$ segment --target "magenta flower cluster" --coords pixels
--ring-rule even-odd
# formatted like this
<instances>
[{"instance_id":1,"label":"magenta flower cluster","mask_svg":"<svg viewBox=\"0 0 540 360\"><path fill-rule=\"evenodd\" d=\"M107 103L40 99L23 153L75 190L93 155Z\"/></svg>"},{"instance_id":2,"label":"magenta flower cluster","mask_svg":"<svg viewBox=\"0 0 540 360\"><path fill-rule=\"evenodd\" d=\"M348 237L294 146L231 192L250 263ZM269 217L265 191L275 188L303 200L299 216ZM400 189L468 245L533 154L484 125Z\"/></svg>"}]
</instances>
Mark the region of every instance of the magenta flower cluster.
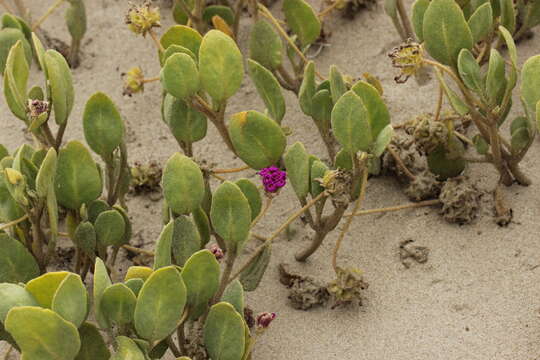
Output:
<instances>
[{"instance_id":1,"label":"magenta flower cluster","mask_svg":"<svg viewBox=\"0 0 540 360\"><path fill-rule=\"evenodd\" d=\"M275 166L270 166L259 171L259 176L260 174L264 187L265 191L269 193L276 193L278 190L286 185L286 176L287 178L286 172L281 170Z\"/></svg>"}]
</instances>

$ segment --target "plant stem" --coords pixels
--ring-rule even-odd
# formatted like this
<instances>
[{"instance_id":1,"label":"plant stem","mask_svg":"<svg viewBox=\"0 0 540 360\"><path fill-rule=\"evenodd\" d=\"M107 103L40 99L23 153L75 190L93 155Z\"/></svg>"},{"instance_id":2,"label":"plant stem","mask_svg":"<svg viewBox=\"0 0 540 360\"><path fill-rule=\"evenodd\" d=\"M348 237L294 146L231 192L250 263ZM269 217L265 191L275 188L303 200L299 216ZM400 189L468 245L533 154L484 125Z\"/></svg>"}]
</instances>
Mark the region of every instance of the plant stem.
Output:
<instances>
[{"instance_id":1,"label":"plant stem","mask_svg":"<svg viewBox=\"0 0 540 360\"><path fill-rule=\"evenodd\" d=\"M0 231L7 229L20 223L28 219L29 218L27 214L25 214L25 215L17 219L0 225Z\"/></svg>"},{"instance_id":2,"label":"plant stem","mask_svg":"<svg viewBox=\"0 0 540 360\"><path fill-rule=\"evenodd\" d=\"M250 228L253 228L264 216L268 210L272 203L273 198L272 197L268 197L264 208L262 210L252 222L250 226Z\"/></svg>"},{"instance_id":3,"label":"plant stem","mask_svg":"<svg viewBox=\"0 0 540 360\"><path fill-rule=\"evenodd\" d=\"M442 107L443 99L444 92L442 84L439 84L439 90L437 104L434 119L434 121L439 121L441 111Z\"/></svg>"},{"instance_id":4,"label":"plant stem","mask_svg":"<svg viewBox=\"0 0 540 360\"><path fill-rule=\"evenodd\" d=\"M54 146L57 153L62 143L63 138L67 125L67 121L64 122L64 123L60 125L58 129L56 138Z\"/></svg>"},{"instance_id":5,"label":"plant stem","mask_svg":"<svg viewBox=\"0 0 540 360\"><path fill-rule=\"evenodd\" d=\"M164 47L163 47L158 38L156 33L152 30L154 29L149 29L148 33L149 33L152 39L156 45L157 49L162 53L165 51Z\"/></svg>"},{"instance_id":6,"label":"plant stem","mask_svg":"<svg viewBox=\"0 0 540 360\"><path fill-rule=\"evenodd\" d=\"M397 10L401 20L407 39L411 38L409 39L415 40L415 37L410 20L405 9L403 2L403 0L396 0L396 4Z\"/></svg>"},{"instance_id":7,"label":"plant stem","mask_svg":"<svg viewBox=\"0 0 540 360\"><path fill-rule=\"evenodd\" d=\"M156 77L155 77L144 79L140 82L144 83L148 83L160 81L160 77L158 76Z\"/></svg>"},{"instance_id":8,"label":"plant stem","mask_svg":"<svg viewBox=\"0 0 540 360\"><path fill-rule=\"evenodd\" d=\"M155 254L154 252L142 249L128 245L122 245L122 248L127 249L125 250L130 251L136 253L142 254L147 256L151 256L151 257L155 256Z\"/></svg>"},{"instance_id":9,"label":"plant stem","mask_svg":"<svg viewBox=\"0 0 540 360\"><path fill-rule=\"evenodd\" d=\"M309 61L305 56L302 51L298 48L292 39L291 39L283 28L267 8L263 5L259 3L258 8L261 12L263 16L267 18L274 26L281 35L289 44L302 60L306 65ZM315 70L315 74L322 80L324 80L323 76Z\"/></svg>"},{"instance_id":10,"label":"plant stem","mask_svg":"<svg viewBox=\"0 0 540 360\"><path fill-rule=\"evenodd\" d=\"M29 23L30 23L30 21L28 9L25 4L23 0L14 0L15 6L16 6L20 16L22 18Z\"/></svg>"},{"instance_id":11,"label":"plant stem","mask_svg":"<svg viewBox=\"0 0 540 360\"><path fill-rule=\"evenodd\" d=\"M395 150L390 147L387 147L387 150L389 153L393 158L397 165L412 182L416 179L416 176L408 169L399 155L400 154L397 154Z\"/></svg>"},{"instance_id":12,"label":"plant stem","mask_svg":"<svg viewBox=\"0 0 540 360\"><path fill-rule=\"evenodd\" d=\"M244 2L244 0L237 0L237 4L236 5L234 14L235 16L233 26L233 35L235 40L237 40L238 36L239 26L241 14L243 8Z\"/></svg>"},{"instance_id":13,"label":"plant stem","mask_svg":"<svg viewBox=\"0 0 540 360\"><path fill-rule=\"evenodd\" d=\"M225 268L222 275L219 288L214 297L213 303L218 303L221 298L226 288L230 281L232 281L231 276L234 265L236 258L236 249L227 249L227 253L225 265Z\"/></svg>"},{"instance_id":14,"label":"plant stem","mask_svg":"<svg viewBox=\"0 0 540 360\"><path fill-rule=\"evenodd\" d=\"M322 21L325 16L332 12L335 8L341 4L341 1L337 0L338 1L335 1L329 6L322 10L318 15L319 19Z\"/></svg>"},{"instance_id":15,"label":"plant stem","mask_svg":"<svg viewBox=\"0 0 540 360\"><path fill-rule=\"evenodd\" d=\"M8 13L14 13L14 12L10 7L5 1L6 0L0 0L0 5L2 5Z\"/></svg>"},{"instance_id":16,"label":"plant stem","mask_svg":"<svg viewBox=\"0 0 540 360\"><path fill-rule=\"evenodd\" d=\"M246 166L236 168L226 169L215 169L211 170L213 173L218 174L222 174L235 173L250 169L250 166Z\"/></svg>"},{"instance_id":17,"label":"plant stem","mask_svg":"<svg viewBox=\"0 0 540 360\"><path fill-rule=\"evenodd\" d=\"M328 192L323 191L316 197L295 213L288 218L271 236L267 238L263 244L256 248L248 260L230 277L229 282L233 281L236 278L248 267L252 264L260 253L264 250L266 246L270 245L273 240L283 231L297 218L300 216L307 210L318 202L321 198L328 196Z\"/></svg>"},{"instance_id":18,"label":"plant stem","mask_svg":"<svg viewBox=\"0 0 540 360\"><path fill-rule=\"evenodd\" d=\"M175 357L179 357L183 355L182 354L177 347L174 342L171 336L168 336L167 339L167 343L170 349Z\"/></svg>"},{"instance_id":19,"label":"plant stem","mask_svg":"<svg viewBox=\"0 0 540 360\"><path fill-rule=\"evenodd\" d=\"M48 8L48 9L32 26L32 31L36 31L37 27L38 29L42 23L59 7L65 0L56 0L54 4Z\"/></svg>"},{"instance_id":20,"label":"plant stem","mask_svg":"<svg viewBox=\"0 0 540 360\"><path fill-rule=\"evenodd\" d=\"M72 38L69 55L69 64L70 64L72 68L77 68L79 65L79 55L80 43L80 39L78 39Z\"/></svg>"},{"instance_id":21,"label":"plant stem","mask_svg":"<svg viewBox=\"0 0 540 360\"><path fill-rule=\"evenodd\" d=\"M343 240L351 225L353 217L349 217L346 222L336 242L332 255L332 266L337 274L337 256ZM360 190L360 197L356 200L355 205L353 209L353 213L356 213L358 210L365 197L368 175L369 171L365 166L362 172L362 182Z\"/></svg>"},{"instance_id":22,"label":"plant stem","mask_svg":"<svg viewBox=\"0 0 540 360\"><path fill-rule=\"evenodd\" d=\"M382 213L398 211L406 209L417 208L435 205L442 203L439 199L434 199L432 200L428 200L416 203L412 203L408 204L382 208L372 209L354 212L344 215L344 217L351 217L369 215L378 213Z\"/></svg>"}]
</instances>

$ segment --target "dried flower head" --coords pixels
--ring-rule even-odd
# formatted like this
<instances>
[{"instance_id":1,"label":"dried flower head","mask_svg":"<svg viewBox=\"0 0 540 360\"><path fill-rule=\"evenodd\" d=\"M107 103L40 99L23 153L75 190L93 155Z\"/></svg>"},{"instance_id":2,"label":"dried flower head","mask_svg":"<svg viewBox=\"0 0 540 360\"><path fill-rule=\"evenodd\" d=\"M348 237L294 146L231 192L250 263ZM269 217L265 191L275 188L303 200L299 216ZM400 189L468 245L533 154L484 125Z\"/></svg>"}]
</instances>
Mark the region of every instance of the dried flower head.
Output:
<instances>
[{"instance_id":1,"label":"dried flower head","mask_svg":"<svg viewBox=\"0 0 540 360\"><path fill-rule=\"evenodd\" d=\"M49 109L49 103L46 101L35 99L29 99L28 102L28 112L30 116L30 117L35 118L48 111Z\"/></svg>"},{"instance_id":2,"label":"dried flower head","mask_svg":"<svg viewBox=\"0 0 540 360\"><path fill-rule=\"evenodd\" d=\"M398 83L404 83L422 67L423 63L423 50L420 44L408 39L405 44L395 48L393 50L388 56L392 59L392 65L400 70L400 74L393 79Z\"/></svg>"},{"instance_id":3,"label":"dried flower head","mask_svg":"<svg viewBox=\"0 0 540 360\"><path fill-rule=\"evenodd\" d=\"M224 253L222 249L216 244L212 244L209 249L211 253L215 255L216 260L220 260L224 257Z\"/></svg>"},{"instance_id":4,"label":"dried flower head","mask_svg":"<svg viewBox=\"0 0 540 360\"><path fill-rule=\"evenodd\" d=\"M158 7L151 7L151 2L146 0L143 4L138 6L131 3L130 8L127 13L125 23L128 24L129 29L136 34L141 34L144 36L155 27L160 27L160 13Z\"/></svg>"},{"instance_id":5,"label":"dried flower head","mask_svg":"<svg viewBox=\"0 0 540 360\"><path fill-rule=\"evenodd\" d=\"M275 166L269 166L271 167L264 168L258 172L261 177L266 193L274 193L278 192L278 190L286 185L286 180L287 176L286 172L281 170Z\"/></svg>"},{"instance_id":6,"label":"dried flower head","mask_svg":"<svg viewBox=\"0 0 540 360\"><path fill-rule=\"evenodd\" d=\"M362 290L368 289L368 284L363 279L363 274L359 269L353 268L348 268L344 269L339 267L336 270L336 279L328 284L328 290L332 296L335 303L333 308L338 306L351 304L356 300L360 306L362 303Z\"/></svg>"},{"instance_id":7,"label":"dried flower head","mask_svg":"<svg viewBox=\"0 0 540 360\"><path fill-rule=\"evenodd\" d=\"M267 328L270 324L276 317L276 313L262 312L264 313L262 313L258 315L256 320L257 322L257 326L260 328Z\"/></svg>"},{"instance_id":8,"label":"dried flower head","mask_svg":"<svg viewBox=\"0 0 540 360\"><path fill-rule=\"evenodd\" d=\"M349 195L352 182L352 177L350 172L342 170L328 170L322 179L318 180L323 188L331 195L333 204L336 206L345 206L349 201Z\"/></svg>"},{"instance_id":9,"label":"dried flower head","mask_svg":"<svg viewBox=\"0 0 540 360\"><path fill-rule=\"evenodd\" d=\"M124 86L123 95L131 96L136 93L144 91L144 75L142 69L139 67L135 67L130 69L127 73L123 73L122 75L124 79Z\"/></svg>"}]
</instances>

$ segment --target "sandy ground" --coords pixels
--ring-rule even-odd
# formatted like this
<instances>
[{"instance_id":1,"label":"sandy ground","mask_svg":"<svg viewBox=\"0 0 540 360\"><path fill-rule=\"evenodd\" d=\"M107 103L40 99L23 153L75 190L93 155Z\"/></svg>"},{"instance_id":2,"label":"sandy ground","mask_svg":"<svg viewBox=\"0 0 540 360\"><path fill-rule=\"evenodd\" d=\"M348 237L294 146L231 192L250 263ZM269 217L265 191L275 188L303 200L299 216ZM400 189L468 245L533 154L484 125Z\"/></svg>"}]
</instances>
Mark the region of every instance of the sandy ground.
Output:
<instances>
[{"instance_id":1,"label":"sandy ground","mask_svg":"<svg viewBox=\"0 0 540 360\"><path fill-rule=\"evenodd\" d=\"M249 304L256 312L275 311L279 317L256 346L254 360L282 359L399 360L403 359L426 360L440 359L453 360L499 359L522 360L540 359L540 221L540 164L537 160L540 144L537 140L522 164L535 184L527 188L516 186L506 189L505 193L514 209L514 221L507 229L495 226L488 207L474 224L462 227L445 223L433 207L355 219L341 251L340 264L362 268L371 287L366 291L364 306L341 309L320 308L309 312L295 310L288 305L287 290L278 283L277 264L284 261L292 264L295 269L326 281L332 279L330 255L336 233L330 236L320 250L305 264L294 263L293 253L305 245L310 231L296 223L297 235L290 241L282 237L276 241L271 265L259 289L248 295ZM149 78L160 71L152 41L136 37L122 24L127 1L96 0L87 1L89 30L83 46L82 66L74 72L76 100L65 139L82 139L81 115L86 99L96 91L105 91L117 103L128 125L130 161L146 162L153 160L163 164L170 155L179 149L160 117L160 86L150 83L143 94L129 98L122 97L121 73L133 66L141 66ZM418 113L434 109L436 81L420 87L413 81L398 86L392 81L395 74L386 55L397 42L397 34L380 6L373 11L360 13L353 22L334 15L327 22L327 29L331 31L330 45L316 60L318 68L324 74L332 63L354 77L368 71L381 79L394 124L399 123ZM132 242L150 247L160 232L160 203L138 196L128 202L136 236ZM288 106L284 124L295 130L287 142L302 141L310 152L323 157L324 148L311 121L300 112L294 96L286 93ZM370 181L364 208L373 208L407 203L406 199L395 179L383 178ZM210 127L209 136L195 147L196 157L218 163L223 168L242 165L225 148L214 129ZM286 219L286 213L297 206L291 189L287 188L279 197L256 231L261 234L268 234ZM2 97L0 101L0 142L12 150L23 141L23 124L10 114ZM430 249L429 262L406 269L400 262L398 254L399 242L409 238ZM231 103L228 112L263 108L252 84L246 76L245 84ZM480 188L489 189L496 179L494 170L487 166L473 166L466 172L479 181ZM42 27L57 37L68 39L61 12L47 20ZM519 45L520 62L540 51L540 36ZM27 0L35 15L44 12L42 1ZM170 11L163 10L164 28L171 24ZM41 83L41 74L34 69L31 83ZM250 23L247 18L241 25L245 31ZM241 42L245 46L247 34L243 31Z\"/></svg>"}]
</instances>

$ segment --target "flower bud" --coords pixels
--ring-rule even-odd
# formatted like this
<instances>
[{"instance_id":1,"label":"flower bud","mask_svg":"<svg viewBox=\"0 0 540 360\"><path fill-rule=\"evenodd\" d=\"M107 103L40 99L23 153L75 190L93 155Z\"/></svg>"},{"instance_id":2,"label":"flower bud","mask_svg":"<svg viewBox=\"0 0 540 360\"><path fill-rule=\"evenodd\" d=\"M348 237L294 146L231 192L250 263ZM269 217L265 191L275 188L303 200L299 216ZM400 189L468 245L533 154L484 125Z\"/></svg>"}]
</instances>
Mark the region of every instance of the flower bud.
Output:
<instances>
[{"instance_id":1,"label":"flower bud","mask_svg":"<svg viewBox=\"0 0 540 360\"><path fill-rule=\"evenodd\" d=\"M123 95L127 95L130 96L136 93L144 91L144 75L142 69L139 67L133 67L128 72L123 74L124 80L124 86Z\"/></svg>"},{"instance_id":2,"label":"flower bud","mask_svg":"<svg viewBox=\"0 0 540 360\"><path fill-rule=\"evenodd\" d=\"M218 261L222 259L224 257L224 253L222 249L216 244L212 244L210 248L210 252L215 256Z\"/></svg>"},{"instance_id":3,"label":"flower bud","mask_svg":"<svg viewBox=\"0 0 540 360\"><path fill-rule=\"evenodd\" d=\"M49 103L46 101L44 101L36 99L29 99L28 102L28 112L31 118L36 118L42 114L47 112L49 109Z\"/></svg>"},{"instance_id":4,"label":"flower bud","mask_svg":"<svg viewBox=\"0 0 540 360\"><path fill-rule=\"evenodd\" d=\"M130 30L136 34L141 34L145 36L147 32L151 31L152 28L156 27L160 27L160 13L157 7L152 8L150 1L146 1L145 3L139 6L132 4L126 16L126 20L125 21L128 26Z\"/></svg>"},{"instance_id":5,"label":"flower bud","mask_svg":"<svg viewBox=\"0 0 540 360\"><path fill-rule=\"evenodd\" d=\"M273 313L266 312L259 314L257 317L257 326L260 328L267 328L270 324L276 317L276 313Z\"/></svg>"}]
</instances>

